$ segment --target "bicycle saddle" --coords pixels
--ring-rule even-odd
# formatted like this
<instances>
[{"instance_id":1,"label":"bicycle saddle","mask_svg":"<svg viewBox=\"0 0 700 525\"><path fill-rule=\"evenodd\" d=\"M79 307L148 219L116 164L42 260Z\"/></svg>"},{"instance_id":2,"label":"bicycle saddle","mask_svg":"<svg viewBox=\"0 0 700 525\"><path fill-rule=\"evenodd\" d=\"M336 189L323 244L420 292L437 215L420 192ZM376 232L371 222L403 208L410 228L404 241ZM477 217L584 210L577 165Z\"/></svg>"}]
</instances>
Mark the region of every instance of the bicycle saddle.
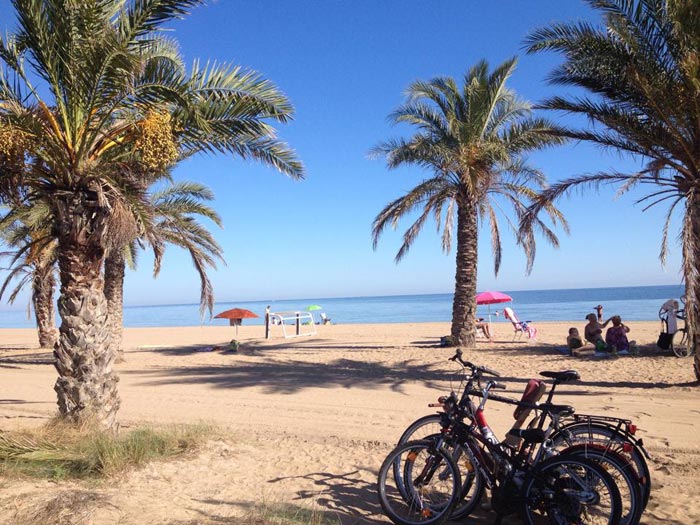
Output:
<instances>
[{"instance_id":1,"label":"bicycle saddle","mask_svg":"<svg viewBox=\"0 0 700 525\"><path fill-rule=\"evenodd\" d=\"M540 429L512 429L508 431L508 435L514 436L514 437L522 439L527 443L540 443L544 442L545 438L545 432Z\"/></svg>"},{"instance_id":2,"label":"bicycle saddle","mask_svg":"<svg viewBox=\"0 0 700 525\"><path fill-rule=\"evenodd\" d=\"M564 383L579 380L580 376L578 372L574 370L568 370L559 372L551 371L543 371L539 374L544 377L551 378L561 383Z\"/></svg>"},{"instance_id":3,"label":"bicycle saddle","mask_svg":"<svg viewBox=\"0 0 700 525\"><path fill-rule=\"evenodd\" d=\"M539 406L539 410L545 410L554 416L559 416L563 417L572 415L576 412L573 406L567 405L560 405L544 403Z\"/></svg>"}]
</instances>

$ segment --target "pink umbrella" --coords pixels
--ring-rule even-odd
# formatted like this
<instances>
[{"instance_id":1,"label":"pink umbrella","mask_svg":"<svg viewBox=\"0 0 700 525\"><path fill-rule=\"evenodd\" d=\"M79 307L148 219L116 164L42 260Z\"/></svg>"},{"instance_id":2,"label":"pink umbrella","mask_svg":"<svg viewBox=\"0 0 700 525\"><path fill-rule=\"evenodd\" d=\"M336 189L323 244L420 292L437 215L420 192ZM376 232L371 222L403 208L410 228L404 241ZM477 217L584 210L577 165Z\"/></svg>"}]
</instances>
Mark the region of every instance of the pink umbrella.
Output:
<instances>
[{"instance_id":1,"label":"pink umbrella","mask_svg":"<svg viewBox=\"0 0 700 525\"><path fill-rule=\"evenodd\" d=\"M476 299L477 305L486 304L484 305L489 305L488 315L490 324L491 318L490 305L493 304L511 302L512 298L508 295L500 292L494 291L486 291L480 293L476 295Z\"/></svg>"},{"instance_id":2,"label":"pink umbrella","mask_svg":"<svg viewBox=\"0 0 700 525\"><path fill-rule=\"evenodd\" d=\"M476 295L476 300L477 304L485 304L487 305L500 303L511 302L512 298L506 294L500 292L494 291L486 291L480 293Z\"/></svg>"}]
</instances>

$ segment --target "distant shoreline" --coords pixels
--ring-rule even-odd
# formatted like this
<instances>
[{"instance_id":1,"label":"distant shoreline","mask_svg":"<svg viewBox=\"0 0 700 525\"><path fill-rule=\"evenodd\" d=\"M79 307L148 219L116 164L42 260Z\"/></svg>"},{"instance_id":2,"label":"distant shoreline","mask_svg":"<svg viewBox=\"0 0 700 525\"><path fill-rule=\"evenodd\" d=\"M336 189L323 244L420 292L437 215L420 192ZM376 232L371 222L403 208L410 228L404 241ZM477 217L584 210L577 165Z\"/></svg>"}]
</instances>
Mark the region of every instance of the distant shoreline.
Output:
<instances>
[{"instance_id":1,"label":"distant shoreline","mask_svg":"<svg viewBox=\"0 0 700 525\"><path fill-rule=\"evenodd\" d=\"M308 302L328 300L384 299L389 298L422 297L428 297L452 295L452 291L444 292L401 294L377 295L349 296L336 296L296 298L227 300L216 301L217 305L254 303L291 302ZM649 289L665 287L683 287L683 284L656 284L648 285L609 287L599 287L557 288L523 289L519 290L498 290L508 294L515 293L552 292L563 292L586 291L592 292L625 289ZM160 303L158 304L125 304L124 309L143 308L178 307L200 306L198 303ZM27 312L27 306L17 308L13 307L7 308L0 305L0 314L6 312Z\"/></svg>"},{"instance_id":2,"label":"distant shoreline","mask_svg":"<svg viewBox=\"0 0 700 525\"><path fill-rule=\"evenodd\" d=\"M263 299L227 300L217 301L216 304L225 305L231 304L258 303L269 303L277 301L290 302L308 302L328 300L383 299L413 297L431 297L448 295L452 295L453 291L445 292L421 293L377 295L311 297L301 298ZM507 294L518 293L547 292L589 291L593 292L626 289L673 287L682 287L685 285L679 284L656 284L649 285L610 287L612 286L602 287L555 288L526 289L514 290L502 290L495 287L490 289L497 289ZM168 306L199 306L198 303L166 303L162 304L135 304L125 305L125 308L154 308Z\"/></svg>"},{"instance_id":3,"label":"distant shoreline","mask_svg":"<svg viewBox=\"0 0 700 525\"><path fill-rule=\"evenodd\" d=\"M658 286L590 288L517 291L506 291L512 302L477 307L477 315L495 321L503 321L502 312L505 306L511 307L522 320L536 322L582 319L598 304L604 305L603 316L621 315L625 321L657 321L660 305L670 298L680 299L685 287L678 285L660 285ZM391 324L451 321L453 293L336 298L309 298L305 299L226 302L217 302L212 314L234 307L251 310L260 317L244 321L243 325L262 325L266 307L270 305L272 312L291 311L304 311L313 306L314 321L319 322L322 312L336 324ZM128 306L124 308L124 327L224 326L228 324L226 320L201 317L198 304ZM0 328L33 328L34 317L28 319L26 309L19 311L4 312L0 317Z\"/></svg>"}]
</instances>

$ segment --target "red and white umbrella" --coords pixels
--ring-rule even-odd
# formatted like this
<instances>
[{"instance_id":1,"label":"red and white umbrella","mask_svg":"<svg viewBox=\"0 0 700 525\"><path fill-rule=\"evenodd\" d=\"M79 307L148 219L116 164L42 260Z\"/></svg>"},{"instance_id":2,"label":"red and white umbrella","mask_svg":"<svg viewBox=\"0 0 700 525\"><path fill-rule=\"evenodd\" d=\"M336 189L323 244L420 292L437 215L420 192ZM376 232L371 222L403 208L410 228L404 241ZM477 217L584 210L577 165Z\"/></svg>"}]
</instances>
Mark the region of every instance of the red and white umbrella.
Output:
<instances>
[{"instance_id":1,"label":"red and white umbrella","mask_svg":"<svg viewBox=\"0 0 700 525\"><path fill-rule=\"evenodd\" d=\"M511 302L513 298L508 295L501 292L495 291L485 291L476 295L476 301L477 305L489 305L488 316L489 314L489 324L491 320L490 304L495 304Z\"/></svg>"}]
</instances>

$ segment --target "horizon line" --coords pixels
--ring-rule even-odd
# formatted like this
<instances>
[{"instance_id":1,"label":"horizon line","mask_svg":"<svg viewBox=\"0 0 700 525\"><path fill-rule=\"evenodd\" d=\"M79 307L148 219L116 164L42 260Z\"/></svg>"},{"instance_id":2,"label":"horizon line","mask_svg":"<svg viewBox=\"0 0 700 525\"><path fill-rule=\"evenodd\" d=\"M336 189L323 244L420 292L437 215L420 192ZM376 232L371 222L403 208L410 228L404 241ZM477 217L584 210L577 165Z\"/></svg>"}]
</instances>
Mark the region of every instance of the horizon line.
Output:
<instances>
[{"instance_id":1,"label":"horizon line","mask_svg":"<svg viewBox=\"0 0 700 525\"><path fill-rule=\"evenodd\" d=\"M214 305L219 304L246 303L282 302L295 301L303 302L329 299L332 300L363 299L420 296L449 295L455 293L451 291L449 292L414 293L371 295L345 296L321 296L301 298L283 298L273 299L269 298L259 299L225 300L219 301L215 301ZM518 292L566 291L573 290L598 290L630 288L684 287L683 283L677 284L662 284L640 285L616 286L604 286L561 288L546 288L530 289L502 290L509 293ZM199 306L198 302L189 302L185 303L134 304L124 305L124 308L174 307L177 306ZM15 312L28 310L26 306L19 308L9 308L5 309L0 306L0 312ZM497 291L493 289L485 289L481 291Z\"/></svg>"},{"instance_id":2,"label":"horizon line","mask_svg":"<svg viewBox=\"0 0 700 525\"><path fill-rule=\"evenodd\" d=\"M413 293L395 294L369 295L347 296L319 296L300 298L281 298L273 299L269 298L259 299L223 300L214 302L214 305L219 304L246 303L266 303L297 301L303 302L328 299L333 300L382 298L420 296L449 295L455 293L451 291L449 292ZM545 288L533 289L503 290L506 292L529 292L552 291L587 290L598 290L630 288L684 287L683 283L677 284L663 284L641 285L617 286L605 286L562 288ZM136 304L124 305L125 308L161 307L166 306L170 307L175 306L199 306L199 303L191 302L187 303ZM482 291L496 291L492 289L486 289Z\"/></svg>"}]
</instances>

